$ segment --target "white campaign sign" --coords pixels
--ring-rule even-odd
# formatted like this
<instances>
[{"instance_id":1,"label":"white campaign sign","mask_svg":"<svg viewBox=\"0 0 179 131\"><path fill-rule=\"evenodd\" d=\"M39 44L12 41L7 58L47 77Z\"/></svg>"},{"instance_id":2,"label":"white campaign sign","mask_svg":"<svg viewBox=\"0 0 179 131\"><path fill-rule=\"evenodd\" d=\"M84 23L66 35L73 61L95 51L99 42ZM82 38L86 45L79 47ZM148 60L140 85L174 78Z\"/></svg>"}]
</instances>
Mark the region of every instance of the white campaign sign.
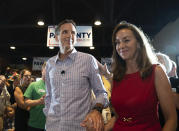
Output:
<instances>
[{"instance_id":1,"label":"white campaign sign","mask_svg":"<svg viewBox=\"0 0 179 131\"><path fill-rule=\"evenodd\" d=\"M77 39L77 43L74 45L79 47L81 46L82 47L88 47L93 46L92 37L92 26L77 26L77 35L76 33ZM59 46L56 40L55 39L55 27L57 26L50 26L48 27L47 40L47 47L53 46L57 47Z\"/></svg>"}]
</instances>

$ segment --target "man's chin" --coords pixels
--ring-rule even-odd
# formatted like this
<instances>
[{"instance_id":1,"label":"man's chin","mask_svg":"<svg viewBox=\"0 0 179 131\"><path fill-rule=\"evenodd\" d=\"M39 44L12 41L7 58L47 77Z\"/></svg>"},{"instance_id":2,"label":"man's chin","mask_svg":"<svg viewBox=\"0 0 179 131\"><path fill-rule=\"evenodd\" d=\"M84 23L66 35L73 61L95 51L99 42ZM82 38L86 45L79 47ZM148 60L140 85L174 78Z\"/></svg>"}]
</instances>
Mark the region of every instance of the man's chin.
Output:
<instances>
[{"instance_id":1,"label":"man's chin","mask_svg":"<svg viewBox=\"0 0 179 131\"><path fill-rule=\"evenodd\" d=\"M60 52L61 54L65 54L72 51L74 48L75 47L67 46L65 48L64 46L62 50L60 47Z\"/></svg>"},{"instance_id":2,"label":"man's chin","mask_svg":"<svg viewBox=\"0 0 179 131\"><path fill-rule=\"evenodd\" d=\"M70 48L66 48L66 52L70 52L75 48L73 47L68 47Z\"/></svg>"}]
</instances>

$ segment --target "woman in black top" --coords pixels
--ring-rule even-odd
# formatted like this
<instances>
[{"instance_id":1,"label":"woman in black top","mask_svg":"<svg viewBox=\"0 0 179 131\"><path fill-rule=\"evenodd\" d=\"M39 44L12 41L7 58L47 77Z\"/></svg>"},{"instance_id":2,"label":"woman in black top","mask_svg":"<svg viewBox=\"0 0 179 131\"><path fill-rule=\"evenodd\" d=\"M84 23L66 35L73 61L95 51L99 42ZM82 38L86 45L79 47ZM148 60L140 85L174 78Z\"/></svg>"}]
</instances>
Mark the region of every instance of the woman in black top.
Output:
<instances>
[{"instance_id":1,"label":"woman in black top","mask_svg":"<svg viewBox=\"0 0 179 131\"><path fill-rule=\"evenodd\" d=\"M28 70L25 69L21 71L20 75L19 86L16 87L15 90L14 94L17 105L16 111L15 114L15 131L27 131L27 124L29 116L29 108L25 106L24 101L24 97L23 95L27 88L30 83L31 77L31 72Z\"/></svg>"}]
</instances>

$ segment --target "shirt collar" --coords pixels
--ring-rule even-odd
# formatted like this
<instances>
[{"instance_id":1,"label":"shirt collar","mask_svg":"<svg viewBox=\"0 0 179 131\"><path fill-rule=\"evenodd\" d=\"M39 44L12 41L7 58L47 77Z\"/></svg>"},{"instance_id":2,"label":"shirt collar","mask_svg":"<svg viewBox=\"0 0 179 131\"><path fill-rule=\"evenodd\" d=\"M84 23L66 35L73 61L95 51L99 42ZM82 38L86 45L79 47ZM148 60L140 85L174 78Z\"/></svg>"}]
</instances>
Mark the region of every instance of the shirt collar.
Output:
<instances>
[{"instance_id":1,"label":"shirt collar","mask_svg":"<svg viewBox=\"0 0 179 131\"><path fill-rule=\"evenodd\" d=\"M77 50L74 48L70 54L69 54L67 58L69 58L73 60L74 62L75 58L76 55L77 51ZM56 64L58 60L61 60L59 58L60 50L56 56L55 61Z\"/></svg>"}]
</instances>

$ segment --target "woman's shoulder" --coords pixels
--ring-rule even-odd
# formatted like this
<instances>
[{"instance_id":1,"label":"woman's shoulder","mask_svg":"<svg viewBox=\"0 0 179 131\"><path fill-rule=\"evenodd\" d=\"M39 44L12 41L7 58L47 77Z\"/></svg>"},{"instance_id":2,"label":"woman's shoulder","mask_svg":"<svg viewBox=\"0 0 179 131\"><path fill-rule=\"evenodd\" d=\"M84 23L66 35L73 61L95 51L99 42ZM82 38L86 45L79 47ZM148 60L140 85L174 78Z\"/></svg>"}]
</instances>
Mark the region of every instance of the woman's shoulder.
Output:
<instances>
[{"instance_id":1,"label":"woman's shoulder","mask_svg":"<svg viewBox=\"0 0 179 131\"><path fill-rule=\"evenodd\" d=\"M155 68L154 71L155 69L155 74L165 74L165 72L162 66L158 64L152 66L156 67Z\"/></svg>"},{"instance_id":2,"label":"woman's shoulder","mask_svg":"<svg viewBox=\"0 0 179 131\"><path fill-rule=\"evenodd\" d=\"M168 78L166 73L162 67L161 65L157 65L155 68L155 79L157 82L165 82L163 81L168 79ZM159 83L161 84L163 83Z\"/></svg>"}]
</instances>

